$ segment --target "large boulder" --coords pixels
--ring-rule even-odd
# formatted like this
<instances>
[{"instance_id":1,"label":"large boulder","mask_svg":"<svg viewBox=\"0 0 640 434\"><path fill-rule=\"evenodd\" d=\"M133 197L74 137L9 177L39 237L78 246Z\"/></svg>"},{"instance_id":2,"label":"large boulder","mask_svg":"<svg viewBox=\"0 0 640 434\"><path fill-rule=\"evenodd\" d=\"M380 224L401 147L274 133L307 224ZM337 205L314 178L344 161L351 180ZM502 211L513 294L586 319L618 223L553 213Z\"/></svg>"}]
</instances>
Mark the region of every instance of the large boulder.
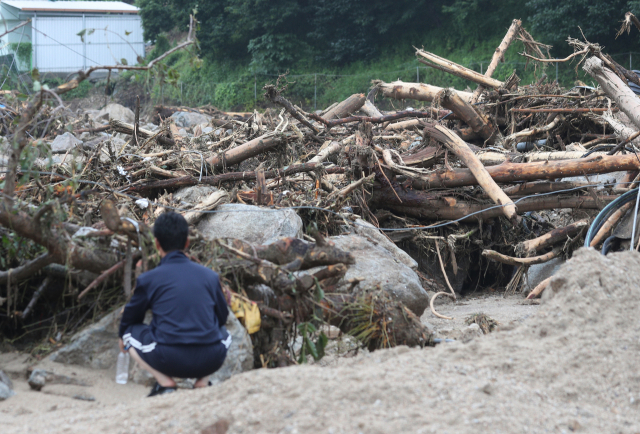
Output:
<instances>
[{"instance_id":1,"label":"large boulder","mask_svg":"<svg viewBox=\"0 0 640 434\"><path fill-rule=\"evenodd\" d=\"M74 335L69 343L54 353L50 356L51 360L59 363L72 364L98 369L109 369L115 366L119 350L117 341L121 307L104 317L98 322L82 330Z\"/></svg>"},{"instance_id":2,"label":"large boulder","mask_svg":"<svg viewBox=\"0 0 640 434\"><path fill-rule=\"evenodd\" d=\"M212 117L203 114L192 112L184 112L180 111L172 114L171 117L175 122L176 126L184 128L191 128L196 126L200 124L208 124Z\"/></svg>"},{"instance_id":3,"label":"large boulder","mask_svg":"<svg viewBox=\"0 0 640 434\"><path fill-rule=\"evenodd\" d=\"M51 149L53 153L61 153L66 152L77 147L80 148L82 147L82 141L76 138L73 134L69 132L65 132L64 134L57 136L51 144Z\"/></svg>"},{"instance_id":4,"label":"large boulder","mask_svg":"<svg viewBox=\"0 0 640 434\"><path fill-rule=\"evenodd\" d=\"M0 401L3 401L14 395L13 386L12 382L9 376L5 372L0 370Z\"/></svg>"},{"instance_id":5,"label":"large boulder","mask_svg":"<svg viewBox=\"0 0 640 434\"><path fill-rule=\"evenodd\" d=\"M423 313L429 302L428 294L422 286L419 277L411 268L400 261L388 250L379 244L375 244L360 235L342 235L329 238L334 242L336 247L349 252L355 257L355 264L350 265L343 279L345 281L355 278L363 279L356 288L370 288L378 286L392 296L403 303L419 317Z\"/></svg>"},{"instance_id":6,"label":"large boulder","mask_svg":"<svg viewBox=\"0 0 640 434\"><path fill-rule=\"evenodd\" d=\"M276 210L241 204L224 204L216 207L216 212L205 216L198 224L197 229L208 239L223 238L233 238L240 239L253 244L270 244L282 237L302 237L302 221L295 211L290 209Z\"/></svg>"},{"instance_id":7,"label":"large boulder","mask_svg":"<svg viewBox=\"0 0 640 434\"><path fill-rule=\"evenodd\" d=\"M113 369L116 365L119 349L117 344L121 307L105 316L97 323L77 333L68 344L50 356L52 361L68 364L74 364L97 369ZM253 365L253 349L250 337L246 330L231 312L225 325L232 337L232 342L223 365L218 371L211 376L211 381L215 383L224 381L234 375L252 369ZM134 382L141 384L148 384L153 381L151 375L141 369L132 361L130 365L130 379ZM149 323L152 316L148 314L144 323Z\"/></svg>"},{"instance_id":8,"label":"large boulder","mask_svg":"<svg viewBox=\"0 0 640 434\"><path fill-rule=\"evenodd\" d=\"M357 219L354 223L353 229L355 233L365 238L372 243L381 247L389 251L394 257L396 261L405 265L414 270L418 269L418 262L401 249L377 228L371 224L361 219Z\"/></svg>"},{"instance_id":9,"label":"large boulder","mask_svg":"<svg viewBox=\"0 0 640 434\"><path fill-rule=\"evenodd\" d=\"M117 120L122 122L131 123L135 123L135 115L132 110L121 105L116 103L110 103L104 108L98 112L95 116L95 120L103 123L107 123L111 120Z\"/></svg>"},{"instance_id":10,"label":"large boulder","mask_svg":"<svg viewBox=\"0 0 640 434\"><path fill-rule=\"evenodd\" d=\"M232 342L228 350L226 358L221 368L210 377L211 382L215 384L226 380L234 375L253 369L253 348L251 339L247 331L231 311L225 325L232 338Z\"/></svg>"}]
</instances>

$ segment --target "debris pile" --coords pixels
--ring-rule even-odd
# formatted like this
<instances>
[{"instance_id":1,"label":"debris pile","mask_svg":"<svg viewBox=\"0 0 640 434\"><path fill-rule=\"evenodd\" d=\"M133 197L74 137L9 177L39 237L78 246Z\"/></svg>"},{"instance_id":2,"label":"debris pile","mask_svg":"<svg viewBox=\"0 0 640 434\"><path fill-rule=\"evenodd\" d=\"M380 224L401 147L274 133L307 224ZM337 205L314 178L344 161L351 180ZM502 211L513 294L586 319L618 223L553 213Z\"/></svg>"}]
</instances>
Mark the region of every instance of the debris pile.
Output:
<instances>
[{"instance_id":1,"label":"debris pile","mask_svg":"<svg viewBox=\"0 0 640 434\"><path fill-rule=\"evenodd\" d=\"M612 60L598 44L569 39L576 52L565 59L549 59L548 47L536 42L515 19L484 75L418 48L415 54L422 63L466 79L478 86L472 92L438 88L429 84L375 81L368 95L358 93L319 112L309 114L286 99L287 76L264 86L264 97L274 105L263 113L224 113L211 108L159 107L127 109L111 104L99 112L79 116L67 111L57 96L74 87L92 71L52 90L43 88L27 102L12 94L2 95L5 175L0 215L1 232L7 240L29 240L28 260L8 259L0 276L6 313L0 316L3 329L23 329L35 309L49 327L65 319L65 334L76 329L90 314L123 301L132 294L134 277L158 263L149 226L165 209L181 212L192 226L191 258L220 272L230 304L253 338L255 366L282 366L322 357L327 338L317 325L324 321L355 337L370 350L398 345L423 346L435 344L431 333L418 319L428 305L437 316L434 301L440 294L453 298L478 288L504 288L508 292L524 291L528 267L569 255L580 245L597 211L638 186L640 163L636 150L640 134L640 102L627 83L640 84L640 78ZM522 85L515 72L503 81L491 77L506 49L517 39L524 45L524 57L542 71L534 84ZM598 83L597 89L580 83L568 90L546 79L544 64L572 60ZM633 207L633 201L604 224L591 243L597 247ZM382 113L375 99L413 100L420 108ZM37 299L53 289L59 293L56 303L47 296L48 315ZM473 318L484 332L496 326L490 318ZM292 343L298 335L302 343L295 352ZM531 292L540 295L548 279Z\"/></svg>"}]
</instances>

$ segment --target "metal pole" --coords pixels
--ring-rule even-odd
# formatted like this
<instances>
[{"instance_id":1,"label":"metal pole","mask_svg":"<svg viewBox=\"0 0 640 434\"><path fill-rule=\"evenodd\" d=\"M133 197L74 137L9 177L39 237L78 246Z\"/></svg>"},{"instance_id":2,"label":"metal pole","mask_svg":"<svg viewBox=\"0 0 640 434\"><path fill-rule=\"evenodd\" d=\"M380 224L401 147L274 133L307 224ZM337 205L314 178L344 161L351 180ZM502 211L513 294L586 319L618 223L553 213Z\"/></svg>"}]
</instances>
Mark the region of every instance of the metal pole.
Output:
<instances>
[{"instance_id":1,"label":"metal pole","mask_svg":"<svg viewBox=\"0 0 640 434\"><path fill-rule=\"evenodd\" d=\"M632 54L633 53L629 52L629 63L630 67L629 70L632 71Z\"/></svg>"},{"instance_id":2,"label":"metal pole","mask_svg":"<svg viewBox=\"0 0 640 434\"><path fill-rule=\"evenodd\" d=\"M558 62L556 62L556 82L558 82Z\"/></svg>"},{"instance_id":3,"label":"metal pole","mask_svg":"<svg viewBox=\"0 0 640 434\"><path fill-rule=\"evenodd\" d=\"M317 74L314 74L314 110L316 110L317 100Z\"/></svg>"},{"instance_id":4,"label":"metal pole","mask_svg":"<svg viewBox=\"0 0 640 434\"><path fill-rule=\"evenodd\" d=\"M183 84L184 83L180 82L180 90L181 104L183 104Z\"/></svg>"},{"instance_id":5,"label":"metal pole","mask_svg":"<svg viewBox=\"0 0 640 434\"><path fill-rule=\"evenodd\" d=\"M37 60L38 49L37 34L37 14L34 14L34 16L32 20L32 24L33 46L33 67L37 69L38 65Z\"/></svg>"},{"instance_id":6,"label":"metal pole","mask_svg":"<svg viewBox=\"0 0 640 434\"><path fill-rule=\"evenodd\" d=\"M485 74L483 72L483 62L480 62L481 72L480 70L481 74Z\"/></svg>"},{"instance_id":7,"label":"metal pole","mask_svg":"<svg viewBox=\"0 0 640 434\"><path fill-rule=\"evenodd\" d=\"M257 104L257 76L258 75L254 74L254 100Z\"/></svg>"},{"instance_id":8,"label":"metal pole","mask_svg":"<svg viewBox=\"0 0 640 434\"><path fill-rule=\"evenodd\" d=\"M85 32L83 39L83 69L87 70L85 69L87 68L86 61L86 49L87 43L86 22L86 18L84 12L82 16L83 22L83 29Z\"/></svg>"},{"instance_id":9,"label":"metal pole","mask_svg":"<svg viewBox=\"0 0 640 434\"><path fill-rule=\"evenodd\" d=\"M417 79L418 84L420 82L419 75L419 67L416 67Z\"/></svg>"}]
</instances>

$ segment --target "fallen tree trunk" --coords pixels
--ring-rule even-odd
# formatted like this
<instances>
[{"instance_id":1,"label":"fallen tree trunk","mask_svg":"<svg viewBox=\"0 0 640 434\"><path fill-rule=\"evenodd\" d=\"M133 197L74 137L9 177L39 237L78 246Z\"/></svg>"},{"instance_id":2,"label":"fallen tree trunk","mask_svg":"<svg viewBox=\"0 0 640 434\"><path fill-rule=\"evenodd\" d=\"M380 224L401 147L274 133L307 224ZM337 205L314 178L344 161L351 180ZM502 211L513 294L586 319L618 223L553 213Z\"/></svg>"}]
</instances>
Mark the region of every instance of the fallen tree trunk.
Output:
<instances>
[{"instance_id":1,"label":"fallen tree trunk","mask_svg":"<svg viewBox=\"0 0 640 434\"><path fill-rule=\"evenodd\" d=\"M380 188L374 188L372 197L370 201L370 207L378 209L384 209L414 217L432 220L459 220L469 222L473 222L497 217L504 214L501 208L492 204L479 204L475 202L465 202L449 197L445 198L441 195L417 190L406 190L397 185L392 191L390 187ZM545 196L522 199L518 201L517 206L520 213L553 209L569 208L592 209L599 209L619 196L600 196L596 199L590 196L568 196ZM387 185L384 180L377 179L383 185Z\"/></svg>"},{"instance_id":2,"label":"fallen tree trunk","mask_svg":"<svg viewBox=\"0 0 640 434\"><path fill-rule=\"evenodd\" d=\"M502 87L504 83L498 80L483 75L477 72L457 64L434 54L420 49L416 49L416 55L419 61L427 66L442 70L458 77L469 80L489 88L498 89Z\"/></svg>"},{"instance_id":3,"label":"fallen tree trunk","mask_svg":"<svg viewBox=\"0 0 640 434\"><path fill-rule=\"evenodd\" d=\"M216 169L220 169L224 167L235 165L249 158L253 157L273 148L285 141L284 135L268 133L227 151L213 155L205 161Z\"/></svg>"},{"instance_id":4,"label":"fallen tree trunk","mask_svg":"<svg viewBox=\"0 0 640 434\"><path fill-rule=\"evenodd\" d=\"M576 236L581 231L588 227L588 219L578 221L567 226L555 229L539 237L529 240L524 241L518 244L515 249L516 253L520 256L527 257L532 255L546 248L562 241L566 241L568 237Z\"/></svg>"},{"instance_id":5,"label":"fallen tree trunk","mask_svg":"<svg viewBox=\"0 0 640 434\"><path fill-rule=\"evenodd\" d=\"M321 116L324 120L329 121L335 119L339 119L348 116L353 113L357 111L364 105L366 98L364 94L354 94L331 109L329 110Z\"/></svg>"},{"instance_id":6,"label":"fallen tree trunk","mask_svg":"<svg viewBox=\"0 0 640 434\"><path fill-rule=\"evenodd\" d=\"M583 69L597 81L605 92L616 102L618 106L629 118L634 125L640 129L640 100L626 83L621 80L614 72L604 67L602 60L597 57L591 57L584 62Z\"/></svg>"},{"instance_id":7,"label":"fallen tree trunk","mask_svg":"<svg viewBox=\"0 0 640 434\"><path fill-rule=\"evenodd\" d=\"M492 59L484 74L487 77L491 77L501 60L504 61L504 54L514 39L518 34L522 24L520 20L514 19L504 38L496 49L492 57ZM471 103L476 103L485 87L483 85L479 85L472 95Z\"/></svg>"},{"instance_id":8,"label":"fallen tree trunk","mask_svg":"<svg viewBox=\"0 0 640 434\"><path fill-rule=\"evenodd\" d=\"M441 142L450 150L460 158L469 169L478 183L486 192L489 197L498 205L505 205L502 210L507 218L515 223L517 216L516 207L511 200L497 185L488 173L486 169L467 145L467 144L451 131L446 128L436 124L425 127L425 134L429 133L432 137Z\"/></svg>"},{"instance_id":9,"label":"fallen tree trunk","mask_svg":"<svg viewBox=\"0 0 640 434\"><path fill-rule=\"evenodd\" d=\"M609 156L601 155L572 160L549 161L525 163L515 163L507 162L496 166L486 167L487 172L496 183L511 183L519 181L529 181L609 173L619 171L628 171L640 169L640 163L634 154ZM470 169L458 169L450 171L441 171L421 176L421 180L413 180L414 188L426 189L431 188L447 188L477 185L477 181Z\"/></svg>"},{"instance_id":10,"label":"fallen tree trunk","mask_svg":"<svg viewBox=\"0 0 640 434\"><path fill-rule=\"evenodd\" d=\"M502 136L496 125L485 115L477 111L470 103L465 101L454 91L450 89L444 89L440 95L440 100L443 107L450 110L471 127L474 132L479 134L489 145L500 145L502 141Z\"/></svg>"},{"instance_id":11,"label":"fallen tree trunk","mask_svg":"<svg viewBox=\"0 0 640 434\"><path fill-rule=\"evenodd\" d=\"M430 102L434 100L443 89L443 88L422 83L406 83L401 81L397 81L389 83L378 81L373 82L375 84L382 95L388 98L401 100L408 99ZM472 93L456 90L455 92L465 101L471 101Z\"/></svg>"}]
</instances>

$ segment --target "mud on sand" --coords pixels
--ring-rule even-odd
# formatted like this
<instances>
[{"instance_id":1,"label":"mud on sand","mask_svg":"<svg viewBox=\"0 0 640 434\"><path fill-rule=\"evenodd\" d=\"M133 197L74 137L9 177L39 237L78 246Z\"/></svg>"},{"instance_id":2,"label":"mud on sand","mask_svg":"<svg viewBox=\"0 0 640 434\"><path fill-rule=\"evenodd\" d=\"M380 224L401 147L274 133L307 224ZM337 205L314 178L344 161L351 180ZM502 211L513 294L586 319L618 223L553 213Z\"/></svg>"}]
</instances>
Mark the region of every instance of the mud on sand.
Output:
<instances>
[{"instance_id":1,"label":"mud on sand","mask_svg":"<svg viewBox=\"0 0 640 434\"><path fill-rule=\"evenodd\" d=\"M327 367L307 366L252 371L205 390L183 391L154 398L123 399L126 403L78 401L74 408L62 406L54 411L36 411L21 415L6 411L12 400L0 404L2 433L199 433L223 418L229 422L228 433L372 433L413 432L418 433L541 432L629 433L640 432L640 375L637 370L640 360L640 286L640 254L627 252L603 256L592 250L582 249L556 273L537 313L524 320L522 324L512 323L501 330L464 344L459 342L421 350L401 347L356 356Z\"/></svg>"}]
</instances>

